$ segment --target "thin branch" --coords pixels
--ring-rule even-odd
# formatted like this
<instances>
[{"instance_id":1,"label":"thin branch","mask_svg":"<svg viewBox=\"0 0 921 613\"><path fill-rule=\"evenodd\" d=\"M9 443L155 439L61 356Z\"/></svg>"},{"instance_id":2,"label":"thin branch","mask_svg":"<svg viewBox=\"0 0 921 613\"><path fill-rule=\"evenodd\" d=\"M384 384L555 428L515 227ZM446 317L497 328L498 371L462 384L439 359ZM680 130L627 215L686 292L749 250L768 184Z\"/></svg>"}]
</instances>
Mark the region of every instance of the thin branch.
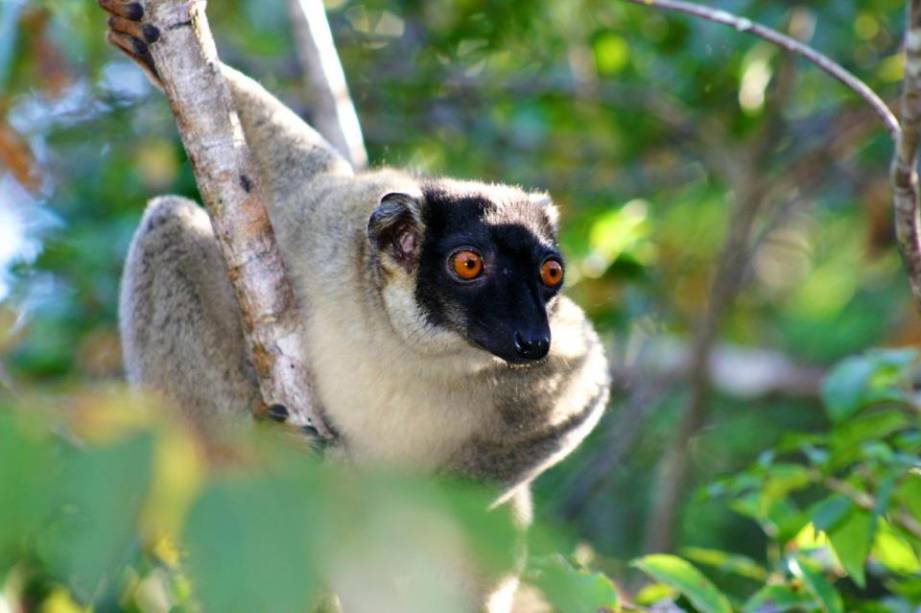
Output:
<instances>
[{"instance_id":1,"label":"thin branch","mask_svg":"<svg viewBox=\"0 0 921 613\"><path fill-rule=\"evenodd\" d=\"M159 28L161 40L150 48L156 68L176 119L182 141L191 161L200 192L210 217L240 307L245 337L265 405L281 404L288 408L289 423L300 426L313 426L322 437L331 436L312 402L307 360L302 348L299 319L293 292L288 282L267 212L261 201L263 191L227 85L222 75L216 49L205 14L205 0L150 0L146 5L151 23Z\"/></svg>"},{"instance_id":2,"label":"thin branch","mask_svg":"<svg viewBox=\"0 0 921 613\"><path fill-rule=\"evenodd\" d=\"M917 305L921 307L921 225L918 213L919 202L917 165L919 140L921 140L921 0L910 0L905 39L906 60L901 103L901 130L896 138L896 149L892 166L891 178L893 191L896 233L904 264L907 269L914 299Z\"/></svg>"},{"instance_id":3,"label":"thin branch","mask_svg":"<svg viewBox=\"0 0 921 613\"><path fill-rule=\"evenodd\" d=\"M782 48L805 58L855 92L872 107L884 123L892 138L896 140L900 131L899 122L883 100L865 83L846 69L828 57L796 39L746 18L737 16L723 10L711 8L679 0L624 0L635 4L659 8L687 14L732 27L738 31L755 35Z\"/></svg>"},{"instance_id":4,"label":"thin branch","mask_svg":"<svg viewBox=\"0 0 921 613\"><path fill-rule=\"evenodd\" d=\"M831 477L821 478L822 484L830 490L847 498L856 506L865 511L874 511L877 507L877 502L874 497L842 480ZM894 523L921 541L921 521L910 514L902 511L890 511L890 517Z\"/></svg>"},{"instance_id":5,"label":"thin branch","mask_svg":"<svg viewBox=\"0 0 921 613\"><path fill-rule=\"evenodd\" d=\"M725 11L678 0L624 0L636 4L680 12L732 27L741 32L750 33L807 59L858 94L879 116L896 145L891 174L893 192L895 225L897 240L908 275L913 297L917 308L921 309L921 222L919 218L919 196L917 172L918 147L921 142L921 0L909 0L905 45L906 53L905 72L899 119L876 93L860 79L823 54L791 37L745 18L737 16Z\"/></svg>"},{"instance_id":6,"label":"thin branch","mask_svg":"<svg viewBox=\"0 0 921 613\"><path fill-rule=\"evenodd\" d=\"M314 123L317 129L356 170L366 167L368 160L359 120L349 92L343 69L334 43L322 0L288 0L287 5L292 23L297 54L309 81Z\"/></svg>"}]
</instances>

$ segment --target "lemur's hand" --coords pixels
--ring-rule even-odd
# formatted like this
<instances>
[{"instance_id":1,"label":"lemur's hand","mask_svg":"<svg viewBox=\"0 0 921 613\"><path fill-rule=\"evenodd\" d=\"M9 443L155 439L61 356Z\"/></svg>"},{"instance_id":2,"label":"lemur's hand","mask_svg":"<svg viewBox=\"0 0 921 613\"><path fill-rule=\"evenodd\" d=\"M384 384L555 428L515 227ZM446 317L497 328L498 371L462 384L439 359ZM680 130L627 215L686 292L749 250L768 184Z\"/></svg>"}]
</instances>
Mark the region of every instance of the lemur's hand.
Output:
<instances>
[{"instance_id":1,"label":"lemur's hand","mask_svg":"<svg viewBox=\"0 0 921 613\"><path fill-rule=\"evenodd\" d=\"M145 12L142 2L122 0L97 0L99 5L110 14L108 21L107 41L135 61L144 71L155 86L162 89L162 83L157 72L148 46L160 39L160 30L151 24L144 23Z\"/></svg>"}]
</instances>

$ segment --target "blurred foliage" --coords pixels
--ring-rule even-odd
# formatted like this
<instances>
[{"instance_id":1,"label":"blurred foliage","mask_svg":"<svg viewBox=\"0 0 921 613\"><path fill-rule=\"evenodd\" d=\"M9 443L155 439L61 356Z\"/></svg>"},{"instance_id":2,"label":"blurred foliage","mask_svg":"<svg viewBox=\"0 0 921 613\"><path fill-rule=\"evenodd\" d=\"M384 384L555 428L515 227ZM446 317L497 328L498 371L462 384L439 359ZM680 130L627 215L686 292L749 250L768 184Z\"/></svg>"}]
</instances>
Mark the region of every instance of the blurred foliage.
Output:
<instances>
[{"instance_id":1,"label":"blurred foliage","mask_svg":"<svg viewBox=\"0 0 921 613\"><path fill-rule=\"evenodd\" d=\"M569 293L583 305L609 341L613 364L631 371L651 339L668 338L686 344L703 315L731 212L745 196L739 176L757 179L768 195L755 229L757 241L740 295L718 326L720 343L777 351L793 363L824 370L843 359L818 391L745 397L717 388L703 428L690 442L691 484L700 487L681 505L677 557L641 557L655 470L689 394L685 380L646 373L617 392L607 419L575 455L536 482L538 523L553 525L551 544L537 543L526 576L561 611L617 606L610 577L626 598L646 607L670 601L686 609L909 611L921 601L918 535L898 521L921 517L915 353L865 349L917 345L921 332L893 242L887 173L891 146L872 113L849 91L803 62L731 29L609 0L366 0L327 0L328 12L373 160L432 173L515 183L550 191L561 207ZM0 572L7 571L1 598L64 612L92 601L98 609L182 610L196 603L259 609L267 587L280 610L308 601L325 579L316 557L330 545L312 538L319 533L359 546L375 543L381 563L393 541L363 514L364 505L397 505L394 523L433 509L430 521L490 551L505 530L464 511L466 494L394 476L379 476L406 499L357 482L342 491L330 484L336 474L259 448L247 471L213 476L179 429L121 406L135 403L97 392L121 377L116 318L118 280L125 252L146 199L163 192L197 195L168 107L134 66L104 45L104 14L84 0L0 0L0 402L20 408L0 417ZM709 3L792 33L839 61L892 102L900 83L903 0L815 1L719 0ZM210 3L209 14L223 59L252 75L309 119L309 101L295 57L283 1L225 0ZM599 463L636 392L655 389L634 441L577 506L579 476ZM330 509L365 528L354 541L330 520ZM422 538L404 528L395 532L415 544ZM307 519L324 528L306 533Z\"/></svg>"}]
</instances>

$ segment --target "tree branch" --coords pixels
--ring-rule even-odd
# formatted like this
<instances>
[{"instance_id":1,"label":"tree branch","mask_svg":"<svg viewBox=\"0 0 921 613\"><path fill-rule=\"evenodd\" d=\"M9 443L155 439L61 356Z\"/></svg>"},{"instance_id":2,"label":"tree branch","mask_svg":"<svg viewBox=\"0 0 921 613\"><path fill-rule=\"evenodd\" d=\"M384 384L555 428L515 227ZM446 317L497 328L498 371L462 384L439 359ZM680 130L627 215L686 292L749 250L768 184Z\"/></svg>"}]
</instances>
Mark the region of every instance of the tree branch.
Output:
<instances>
[{"instance_id":1,"label":"tree branch","mask_svg":"<svg viewBox=\"0 0 921 613\"><path fill-rule=\"evenodd\" d=\"M921 0L909 0L905 45L906 61L900 112L901 118L897 118L882 99L860 79L823 54L791 37L745 18L720 10L678 0L623 0L635 4L679 12L733 27L738 31L750 33L807 59L858 94L879 116L896 145L891 174L893 191L895 226L898 245L907 271L916 308L921 309L921 222L919 218L919 197L917 171L918 147L921 142Z\"/></svg>"},{"instance_id":2,"label":"tree branch","mask_svg":"<svg viewBox=\"0 0 921 613\"><path fill-rule=\"evenodd\" d=\"M678 0L624 0L635 4L659 8L687 14L732 27L738 31L752 34L795 54L802 56L855 92L872 107L884 123L891 136L896 139L900 129L898 120L882 99L865 83L833 60L809 46L789 36L745 18L737 16L725 11Z\"/></svg>"},{"instance_id":3,"label":"tree branch","mask_svg":"<svg viewBox=\"0 0 921 613\"><path fill-rule=\"evenodd\" d=\"M320 436L331 438L330 432L320 417L311 395L307 360L302 348L299 319L293 292L288 282L267 212L261 201L263 191L228 88L222 75L216 49L205 14L205 0L148 0L146 7L151 23L160 29L162 39L150 49L159 75L177 122L182 141L189 156L202 197L209 214L241 310L244 333L265 406L279 404L287 406L290 424L314 427Z\"/></svg>"},{"instance_id":4,"label":"tree branch","mask_svg":"<svg viewBox=\"0 0 921 613\"><path fill-rule=\"evenodd\" d=\"M921 140L921 0L910 0L909 5L905 39L906 60L900 113L902 128L895 137L896 146L891 175L893 194L896 233L904 264L907 269L912 291L917 306L921 307L921 226L918 213L919 202L917 169L919 140Z\"/></svg>"},{"instance_id":5,"label":"tree branch","mask_svg":"<svg viewBox=\"0 0 921 613\"><path fill-rule=\"evenodd\" d=\"M309 81L314 123L317 129L351 164L356 170L366 167L368 160L358 116L348 90L346 79L334 43L322 0L288 0L287 4L292 24L297 55Z\"/></svg>"}]
</instances>

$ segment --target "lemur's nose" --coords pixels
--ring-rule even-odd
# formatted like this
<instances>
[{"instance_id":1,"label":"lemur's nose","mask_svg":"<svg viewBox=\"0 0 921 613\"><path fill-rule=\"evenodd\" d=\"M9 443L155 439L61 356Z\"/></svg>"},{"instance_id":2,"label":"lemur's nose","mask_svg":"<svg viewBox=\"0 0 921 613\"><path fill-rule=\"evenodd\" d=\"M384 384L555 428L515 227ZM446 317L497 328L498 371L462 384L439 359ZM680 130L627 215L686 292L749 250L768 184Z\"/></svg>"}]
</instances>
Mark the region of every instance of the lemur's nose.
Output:
<instances>
[{"instance_id":1,"label":"lemur's nose","mask_svg":"<svg viewBox=\"0 0 921 613\"><path fill-rule=\"evenodd\" d=\"M541 359L547 355L550 345L550 337L545 333L529 333L515 332L514 337L514 344L516 352L524 359L533 360Z\"/></svg>"}]
</instances>

